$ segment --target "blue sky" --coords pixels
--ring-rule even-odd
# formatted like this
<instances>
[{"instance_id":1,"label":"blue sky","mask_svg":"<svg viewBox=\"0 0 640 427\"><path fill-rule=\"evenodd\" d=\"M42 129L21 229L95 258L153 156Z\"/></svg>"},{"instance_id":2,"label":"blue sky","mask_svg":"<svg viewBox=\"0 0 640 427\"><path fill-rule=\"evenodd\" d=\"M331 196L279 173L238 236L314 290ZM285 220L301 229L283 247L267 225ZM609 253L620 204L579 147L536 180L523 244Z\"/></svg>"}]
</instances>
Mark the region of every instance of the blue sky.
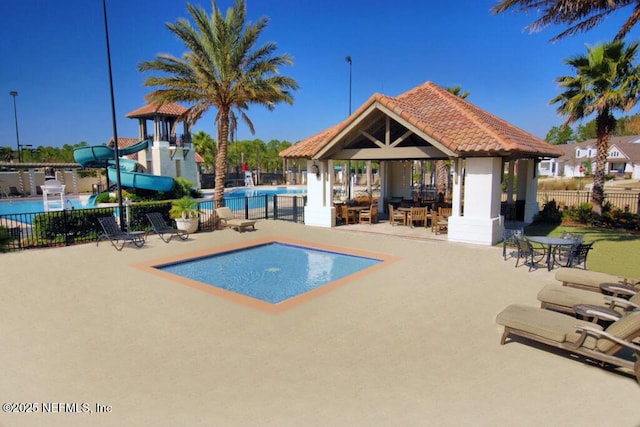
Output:
<instances>
[{"instance_id":1,"label":"blue sky","mask_svg":"<svg viewBox=\"0 0 640 427\"><path fill-rule=\"evenodd\" d=\"M550 128L563 122L549 102L559 92L554 78L572 72L561 60L586 51L585 45L611 40L628 12L613 16L594 31L552 44L548 41L560 30L554 27L533 35L522 28L536 17L522 14L493 15L490 10L496 0L457 1L375 0L247 0L249 20L269 16L269 24L260 42L276 41L279 53L289 53L294 59L294 66L281 68L281 73L297 79L300 87L293 106L279 104L273 112L254 105L248 111L257 132L253 136L244 124L239 125L237 139L287 140L295 143L343 120L349 113L349 65L344 59L349 54L353 59L352 107L354 111L375 92L396 96L429 80L444 87L458 85L471 92L469 101L543 139ZM57 146L85 141L91 145L104 143L113 135L103 17L102 0L4 0L0 4L0 146L16 146L12 91L18 91L17 106L21 144ZM181 56L185 49L164 25L188 14L185 0L107 0L118 133L122 137L138 137L137 122L124 116L145 104L144 96L152 90L143 85L146 75L139 72L136 65L163 52ZM194 131L203 130L215 137L214 110L197 122ZM232 0L219 0L218 4L224 11L232 4ZM210 0L193 0L210 11ZM638 39L638 29L633 29L628 39Z\"/></svg>"}]
</instances>

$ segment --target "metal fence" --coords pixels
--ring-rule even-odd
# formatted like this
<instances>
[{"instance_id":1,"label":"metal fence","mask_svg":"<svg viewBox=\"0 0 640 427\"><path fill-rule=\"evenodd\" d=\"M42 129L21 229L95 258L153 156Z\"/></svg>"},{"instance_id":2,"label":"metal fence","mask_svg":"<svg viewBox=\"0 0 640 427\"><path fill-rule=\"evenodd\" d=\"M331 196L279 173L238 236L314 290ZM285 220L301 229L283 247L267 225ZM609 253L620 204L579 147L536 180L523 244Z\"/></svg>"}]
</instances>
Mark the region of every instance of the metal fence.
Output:
<instances>
[{"instance_id":1,"label":"metal fence","mask_svg":"<svg viewBox=\"0 0 640 427\"><path fill-rule=\"evenodd\" d=\"M0 250L7 252L27 249L66 246L97 241L102 232L98 221L98 217L111 216L119 217L119 210L118 206L85 209L57 211L42 213L24 213L0 215ZM260 196L241 197L226 199L225 204L231 208L237 218L264 220L270 219L304 223L304 207L306 203L306 195L266 195ZM127 231L152 231L146 216L147 212L160 212L168 223L169 219L170 202L142 202L125 207L123 214ZM198 231L213 231L217 226L212 200L201 200L198 205L201 212Z\"/></svg>"},{"instance_id":2,"label":"metal fence","mask_svg":"<svg viewBox=\"0 0 640 427\"><path fill-rule=\"evenodd\" d=\"M558 191L539 191L537 194L537 201L541 206L549 201L554 200L559 206L576 207L584 203L590 203L591 199L591 191L569 191L560 190ZM636 214L640 212L640 193L631 191L620 191L618 192L605 190L605 202L611 203L613 207L628 212Z\"/></svg>"}]
</instances>

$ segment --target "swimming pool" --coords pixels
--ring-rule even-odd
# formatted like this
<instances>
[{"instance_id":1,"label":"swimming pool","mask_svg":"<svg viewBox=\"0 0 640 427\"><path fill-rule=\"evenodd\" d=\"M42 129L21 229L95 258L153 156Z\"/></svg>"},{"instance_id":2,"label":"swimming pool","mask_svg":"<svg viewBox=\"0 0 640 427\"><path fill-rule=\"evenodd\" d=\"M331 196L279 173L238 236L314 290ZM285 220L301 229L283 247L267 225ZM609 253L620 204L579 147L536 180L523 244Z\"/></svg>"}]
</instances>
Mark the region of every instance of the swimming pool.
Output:
<instances>
[{"instance_id":1,"label":"swimming pool","mask_svg":"<svg viewBox=\"0 0 640 427\"><path fill-rule=\"evenodd\" d=\"M162 276L196 288L270 311L279 311L319 294L368 272L393 259L388 255L347 250L347 249L294 241L287 239L261 239L256 241L225 247L209 253L183 257L168 262L156 263L152 262L141 267Z\"/></svg>"},{"instance_id":2,"label":"swimming pool","mask_svg":"<svg viewBox=\"0 0 640 427\"><path fill-rule=\"evenodd\" d=\"M41 197L36 199L12 199L0 201L0 215L11 214L38 213L45 212L43 200ZM81 209L90 208L90 206L86 206L80 198L71 198L66 199L68 209Z\"/></svg>"}]
</instances>

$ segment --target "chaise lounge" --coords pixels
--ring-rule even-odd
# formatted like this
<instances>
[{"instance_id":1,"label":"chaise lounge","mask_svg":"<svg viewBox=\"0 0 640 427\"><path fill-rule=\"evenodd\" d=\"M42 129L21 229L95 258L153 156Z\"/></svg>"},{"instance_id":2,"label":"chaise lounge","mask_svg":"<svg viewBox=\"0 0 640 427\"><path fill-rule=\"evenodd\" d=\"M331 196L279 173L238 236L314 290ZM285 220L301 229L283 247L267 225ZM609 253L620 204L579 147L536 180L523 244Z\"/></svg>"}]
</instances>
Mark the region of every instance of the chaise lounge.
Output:
<instances>
[{"instance_id":1,"label":"chaise lounge","mask_svg":"<svg viewBox=\"0 0 640 427\"><path fill-rule=\"evenodd\" d=\"M232 212L229 207L221 207L216 209L216 213L217 217L221 220L223 225L228 228L233 228L240 232L244 232L246 228L250 227L255 231L255 226L256 220L251 220L235 218Z\"/></svg>"},{"instance_id":2,"label":"chaise lounge","mask_svg":"<svg viewBox=\"0 0 640 427\"><path fill-rule=\"evenodd\" d=\"M563 283L561 285L583 289L600 293L600 284L605 283L626 283L640 288L640 279L622 277L605 273L568 268L560 268L555 275L555 279Z\"/></svg>"},{"instance_id":3,"label":"chaise lounge","mask_svg":"<svg viewBox=\"0 0 640 427\"><path fill-rule=\"evenodd\" d=\"M509 336L517 336L566 351L574 355L578 355L590 360L632 372L636 379L640 384L640 346L631 342L640 335L640 312L633 312L614 322L604 330L601 326L587 321L579 320L567 315L534 307L513 304L507 307L497 316L496 322L505 327L501 340L503 346Z\"/></svg>"},{"instance_id":4,"label":"chaise lounge","mask_svg":"<svg viewBox=\"0 0 640 427\"><path fill-rule=\"evenodd\" d=\"M570 314L575 314L575 305L585 305L605 307L618 313L619 317L630 310L636 310L640 309L640 293L631 296L628 300L623 298L615 297L599 293L558 285L553 284L545 286L538 294L537 298L541 303L541 308L554 310Z\"/></svg>"},{"instance_id":5,"label":"chaise lounge","mask_svg":"<svg viewBox=\"0 0 640 427\"><path fill-rule=\"evenodd\" d=\"M157 212L151 212L146 214L147 217L152 226L155 233L159 235L162 240L166 243L169 243L173 236L178 236L182 240L187 240L189 235L186 231L180 230L170 226L166 223L161 213Z\"/></svg>"},{"instance_id":6,"label":"chaise lounge","mask_svg":"<svg viewBox=\"0 0 640 427\"><path fill-rule=\"evenodd\" d=\"M100 240L105 239L109 240L116 250L121 251L126 243L130 243L139 248L145 244L145 232L138 232L130 233L122 231L116 222L113 216L107 217L99 217L98 220L103 230L102 234L98 236L97 245L99 244Z\"/></svg>"}]
</instances>

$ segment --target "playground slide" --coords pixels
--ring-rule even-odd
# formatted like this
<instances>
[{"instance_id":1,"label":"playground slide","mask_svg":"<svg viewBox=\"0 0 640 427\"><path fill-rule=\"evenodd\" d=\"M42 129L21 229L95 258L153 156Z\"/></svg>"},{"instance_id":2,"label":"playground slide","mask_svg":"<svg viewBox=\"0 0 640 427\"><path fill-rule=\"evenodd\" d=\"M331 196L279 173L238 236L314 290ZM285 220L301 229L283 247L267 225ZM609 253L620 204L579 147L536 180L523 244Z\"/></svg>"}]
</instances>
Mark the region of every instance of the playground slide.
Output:
<instances>
[{"instance_id":1,"label":"playground slide","mask_svg":"<svg viewBox=\"0 0 640 427\"><path fill-rule=\"evenodd\" d=\"M120 158L120 175L121 185L125 187L145 189L157 191L170 191L174 185L174 181L172 177L160 176L135 172L138 163L135 160ZM104 167L108 168L109 179L113 182L117 182L117 175L115 165L115 155L112 147L102 146L79 147L74 150L74 157L75 161L84 167L100 168ZM149 140L144 140L125 148L118 150L121 155L129 155L147 148L151 141Z\"/></svg>"}]
</instances>

